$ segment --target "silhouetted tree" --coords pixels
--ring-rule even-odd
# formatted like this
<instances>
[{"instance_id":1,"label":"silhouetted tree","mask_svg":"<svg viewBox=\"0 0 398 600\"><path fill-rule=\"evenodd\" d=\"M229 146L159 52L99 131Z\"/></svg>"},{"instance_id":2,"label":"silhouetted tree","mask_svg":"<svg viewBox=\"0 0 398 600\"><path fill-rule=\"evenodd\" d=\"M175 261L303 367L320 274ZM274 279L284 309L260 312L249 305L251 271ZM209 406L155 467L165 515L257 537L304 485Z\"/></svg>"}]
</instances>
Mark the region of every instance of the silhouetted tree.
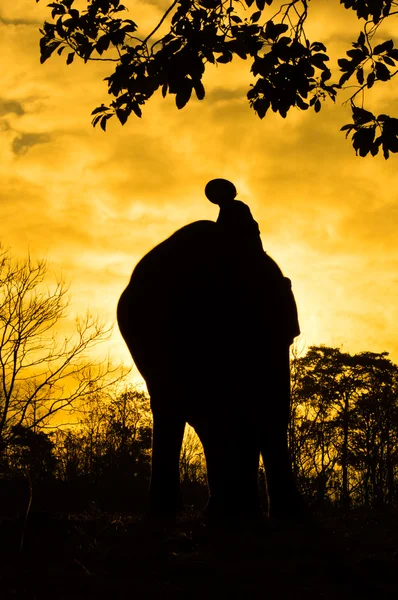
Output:
<instances>
[{"instance_id":1,"label":"silhouetted tree","mask_svg":"<svg viewBox=\"0 0 398 600\"><path fill-rule=\"evenodd\" d=\"M192 427L186 426L183 442L180 455L180 471L182 483L189 481L188 482L204 484L206 482L205 463L203 447L195 431Z\"/></svg>"},{"instance_id":2,"label":"silhouetted tree","mask_svg":"<svg viewBox=\"0 0 398 600\"><path fill-rule=\"evenodd\" d=\"M116 69L107 78L109 94L115 97L109 106L102 105L93 111L93 125L99 122L104 131L108 119L115 114L123 125L132 112L141 118L141 108L159 88L164 96L174 93L177 108L182 109L190 99L193 91L200 101L206 96L202 80L207 64L227 64L237 57L249 61L249 69L256 79L247 94L250 105L261 119L270 109L285 117L291 108L320 111L323 100L330 99L334 101L339 91L349 88L353 122L342 127L352 138L353 147L359 156L376 155L382 146L385 159L398 150L398 120L385 114L376 115L363 108L364 93L378 83L390 80L397 72L398 51L392 39L383 40L380 33L385 22L397 14L396 3L391 0L341 0L340 4L349 11L354 11L359 21L359 35L338 63L340 70L339 77L333 84L326 45L322 42L309 40L305 30L311 12L309 0L291 0L283 3L272 0L179 0L174 0L148 35L139 35L137 25L132 19L122 17L127 9L119 0L87 0L87 9L81 11L76 8L74 0L57 0L50 3L52 22L44 22L40 44L41 62L45 62L56 50L60 54L67 48L67 65L77 56L86 62L90 60L111 61ZM339 19L336 35L340 35L341 23Z\"/></svg>"},{"instance_id":3,"label":"silhouetted tree","mask_svg":"<svg viewBox=\"0 0 398 600\"><path fill-rule=\"evenodd\" d=\"M356 493L359 497L359 502L369 505L390 503L394 503L396 499L396 493L398 469L398 367L387 358L387 353L378 354L369 352L365 352L354 356L358 385L358 393L355 409L352 415L352 432L349 457L349 461L355 469L357 477Z\"/></svg>"},{"instance_id":4,"label":"silhouetted tree","mask_svg":"<svg viewBox=\"0 0 398 600\"><path fill-rule=\"evenodd\" d=\"M12 444L9 444L5 456L7 463L8 477L24 475L27 470L32 481L36 482L52 478L55 474L56 468L56 459L53 453L54 443L46 433L40 431L38 432L20 425L13 427L13 435Z\"/></svg>"},{"instance_id":5,"label":"silhouetted tree","mask_svg":"<svg viewBox=\"0 0 398 600\"><path fill-rule=\"evenodd\" d=\"M67 431L64 435L62 442L62 453L64 464L63 473L66 474L74 471L75 475L85 475L92 481L97 482L103 477L109 478L128 479L139 476L148 476L151 441L151 416L149 404L149 398L145 392L133 387L130 387L113 396L109 393L97 392L88 396L80 421L79 427Z\"/></svg>"},{"instance_id":6,"label":"silhouetted tree","mask_svg":"<svg viewBox=\"0 0 398 600\"><path fill-rule=\"evenodd\" d=\"M311 483L317 504L322 506L326 499L328 483L333 474L338 458L335 450L337 433L334 423L335 408L340 394L339 380L342 370L339 350L325 347L310 347L305 357L297 359L300 365L300 375L292 394L293 411L300 414L300 425L295 427L300 439L299 450L301 466L306 481Z\"/></svg>"},{"instance_id":7,"label":"silhouetted tree","mask_svg":"<svg viewBox=\"0 0 398 600\"><path fill-rule=\"evenodd\" d=\"M111 329L107 329L98 319L88 315L76 321L76 332L67 339L57 334L56 327L65 316L68 305L65 286L59 280L54 284L46 283L47 266L43 260L34 261L30 256L24 260L14 260L7 251L0 255L0 453L20 436L20 432L29 429L37 432L39 426L45 425L56 413L70 409L96 390L103 389L111 384L110 375L114 380L119 378L111 368L109 361L101 362L90 357L91 349L109 337Z\"/></svg>"},{"instance_id":8,"label":"silhouetted tree","mask_svg":"<svg viewBox=\"0 0 398 600\"><path fill-rule=\"evenodd\" d=\"M395 502L398 467L398 413L397 368L387 357L387 353L376 354L368 352L352 355L341 352L338 348L310 347L305 357L294 356L292 363L292 415L289 436L295 473L302 488L318 505L322 505L327 498L347 509L352 503L370 505Z\"/></svg>"},{"instance_id":9,"label":"silhouetted tree","mask_svg":"<svg viewBox=\"0 0 398 600\"><path fill-rule=\"evenodd\" d=\"M80 429L61 429L56 430L52 434L54 440L57 470L57 477L62 481L69 483L76 480L80 476L86 473L85 448L85 439Z\"/></svg>"}]
</instances>

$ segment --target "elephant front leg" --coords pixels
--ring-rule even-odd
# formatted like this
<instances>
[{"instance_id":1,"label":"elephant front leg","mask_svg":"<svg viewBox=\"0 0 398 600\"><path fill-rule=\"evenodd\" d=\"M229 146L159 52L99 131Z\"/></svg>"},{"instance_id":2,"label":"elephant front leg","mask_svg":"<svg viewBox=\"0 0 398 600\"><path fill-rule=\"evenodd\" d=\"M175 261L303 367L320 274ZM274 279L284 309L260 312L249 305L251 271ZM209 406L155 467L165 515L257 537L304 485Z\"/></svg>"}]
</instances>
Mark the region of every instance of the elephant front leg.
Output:
<instances>
[{"instance_id":1,"label":"elephant front leg","mask_svg":"<svg viewBox=\"0 0 398 600\"><path fill-rule=\"evenodd\" d=\"M261 453L263 458L266 474L267 487L270 506L270 513L271 517L283 517L295 519L304 515L304 506L300 495L297 488L291 464L286 437L286 428L279 429L274 426L272 430L268 430L264 435L264 442L261 446Z\"/></svg>"},{"instance_id":2,"label":"elephant front leg","mask_svg":"<svg viewBox=\"0 0 398 600\"><path fill-rule=\"evenodd\" d=\"M269 401L260 419L260 450L263 458L266 474L268 493L270 504L270 513L272 517L280 517L296 518L305 515L305 508L301 496L298 491L293 473L287 439L290 410L290 386L289 349L285 348L281 353L275 353L276 360L273 362L268 392Z\"/></svg>"},{"instance_id":3,"label":"elephant front leg","mask_svg":"<svg viewBox=\"0 0 398 600\"><path fill-rule=\"evenodd\" d=\"M174 515L182 506L180 484L179 461L185 426L185 422L180 416L174 415L166 410L153 410L152 460L151 477L149 492L149 512L153 515Z\"/></svg>"}]
</instances>

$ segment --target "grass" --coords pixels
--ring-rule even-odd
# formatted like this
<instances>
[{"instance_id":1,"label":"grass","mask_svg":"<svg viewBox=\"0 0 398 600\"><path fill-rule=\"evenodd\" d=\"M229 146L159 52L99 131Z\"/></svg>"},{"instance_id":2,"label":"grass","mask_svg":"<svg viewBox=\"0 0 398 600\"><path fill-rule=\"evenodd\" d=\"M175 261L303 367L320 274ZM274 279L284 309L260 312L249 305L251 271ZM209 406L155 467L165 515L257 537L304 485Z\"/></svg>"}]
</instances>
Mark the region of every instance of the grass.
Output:
<instances>
[{"instance_id":1,"label":"grass","mask_svg":"<svg viewBox=\"0 0 398 600\"><path fill-rule=\"evenodd\" d=\"M24 520L8 519L0 522L0 598L78 600L85 598L179 598L230 597L243 599L264 598L274 600L365 598L398 598L398 515L397 511L319 515L315 517L312 524L269 523L262 531L241 531L233 526L228 530L210 532L199 514L189 510L174 526L161 527L132 515L93 512L82 514L55 515L31 513L26 527L22 552L20 546Z\"/></svg>"}]
</instances>

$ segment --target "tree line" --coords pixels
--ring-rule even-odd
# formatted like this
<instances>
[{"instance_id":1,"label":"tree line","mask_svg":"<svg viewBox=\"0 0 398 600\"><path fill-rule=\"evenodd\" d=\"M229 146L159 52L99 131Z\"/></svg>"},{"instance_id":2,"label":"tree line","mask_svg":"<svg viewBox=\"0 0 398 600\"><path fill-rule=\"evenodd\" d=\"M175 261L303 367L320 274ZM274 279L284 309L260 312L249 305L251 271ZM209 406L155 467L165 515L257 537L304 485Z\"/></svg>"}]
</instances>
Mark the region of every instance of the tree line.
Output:
<instances>
[{"instance_id":1,"label":"tree line","mask_svg":"<svg viewBox=\"0 0 398 600\"><path fill-rule=\"evenodd\" d=\"M352 355L335 348L313 345L304 356L292 356L292 404L289 439L293 468L300 489L309 505L317 509L335 505L343 508L393 506L397 504L398 472L398 367L383 353L364 352ZM145 391L129 386L118 393L105 390L91 394L81 409L79 423L72 427L60 427L48 432L38 428L30 429L21 425L2 456L0 466L2 480L24 479L28 474L34 486L59 482L64 494L81 498L80 507L90 502L104 509L110 506L114 509L144 508L150 474L151 434L152 423L149 398ZM203 502L206 496L206 469L202 446L191 427L187 429L180 460L180 468L182 484L192 504ZM265 473L260 468L260 482Z\"/></svg>"},{"instance_id":2,"label":"tree line","mask_svg":"<svg viewBox=\"0 0 398 600\"><path fill-rule=\"evenodd\" d=\"M8 251L0 253L0 486L5 491L12 481L31 494L40 488L54 510L61 503L67 509L75 502L77 508L92 502L115 507L145 507L150 468L152 419L149 398L145 391L129 385L123 373L108 362L92 359L91 348L107 341L111 330L89 315L76 321L76 330L67 338L60 338L57 329L67 313L66 287L60 282L48 283L46 262L30 259L15 261ZM331 505L342 507L396 505L398 498L398 366L390 360L387 353L361 352L354 355L328 346L311 346L304 356L295 346L292 351L291 370L292 403L288 436L293 468L300 490L310 505L320 508ZM206 498L206 469L202 446L192 429L187 428L180 459L181 479L189 502L194 504ZM260 482L265 474L260 469Z\"/></svg>"}]
</instances>

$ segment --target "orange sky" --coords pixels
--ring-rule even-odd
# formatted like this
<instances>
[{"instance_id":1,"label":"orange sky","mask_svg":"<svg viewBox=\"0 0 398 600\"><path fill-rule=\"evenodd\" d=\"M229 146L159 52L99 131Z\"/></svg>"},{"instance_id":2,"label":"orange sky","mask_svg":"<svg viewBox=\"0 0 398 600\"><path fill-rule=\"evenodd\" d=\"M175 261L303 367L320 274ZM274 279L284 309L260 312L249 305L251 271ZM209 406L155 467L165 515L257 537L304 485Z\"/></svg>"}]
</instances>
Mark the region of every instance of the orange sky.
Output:
<instances>
[{"instance_id":1,"label":"orange sky","mask_svg":"<svg viewBox=\"0 0 398 600\"><path fill-rule=\"evenodd\" d=\"M0 98L0 192L1 212L0 227L2 243L20 257L30 249L35 255L47 255L52 270L71 282L72 313L85 311L88 307L114 321L117 300L140 256L183 224L199 219L216 219L218 209L207 201L202 190L212 177L225 177L236 183L239 198L249 204L261 230L264 247L292 280L298 307L304 343L341 346L345 352L389 351L393 360L398 362L398 235L398 178L397 157L357 158L339 128L350 120L349 110L339 103L324 105L320 114L292 112L285 121L272 113L261 122L250 109L245 95L251 81L247 63L238 59L226 67L212 68L205 78L206 100L193 100L181 111L176 110L173 97L151 99L141 120L134 117L123 127L112 119L107 134L91 126L90 111L108 98L103 78L110 72L100 64L66 66L64 60L56 57L40 66L38 28L48 14L45 0L36 5L35 0L0 0L0 54L3 65ZM355 39L355 20L334 1L316 0L309 30L311 39L320 38L336 53ZM375 90L368 108L398 116L396 81ZM126 1L131 17L147 32L161 14L155 2ZM110 344L112 356L131 362L117 329Z\"/></svg>"}]
</instances>

